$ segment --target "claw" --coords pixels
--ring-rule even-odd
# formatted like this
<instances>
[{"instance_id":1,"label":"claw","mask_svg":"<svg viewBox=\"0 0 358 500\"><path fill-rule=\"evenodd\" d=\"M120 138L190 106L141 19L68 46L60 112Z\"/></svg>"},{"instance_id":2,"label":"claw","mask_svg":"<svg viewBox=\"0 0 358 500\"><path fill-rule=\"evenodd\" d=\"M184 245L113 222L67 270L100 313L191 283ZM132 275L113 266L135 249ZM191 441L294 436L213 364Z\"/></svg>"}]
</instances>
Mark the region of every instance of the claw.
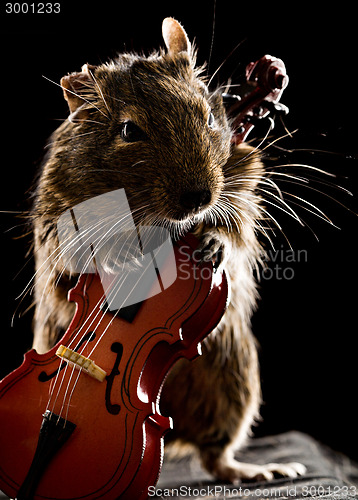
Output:
<instances>
[{"instance_id":1,"label":"claw","mask_svg":"<svg viewBox=\"0 0 358 500\"><path fill-rule=\"evenodd\" d=\"M211 462L208 469L213 475L222 480L234 483L247 480L252 481L272 481L276 476L280 476L293 478L305 474L306 468L303 464L295 462L281 464L279 463L270 463L262 465L252 464L239 462L232 457L223 455L213 463Z\"/></svg>"},{"instance_id":2,"label":"claw","mask_svg":"<svg viewBox=\"0 0 358 500\"><path fill-rule=\"evenodd\" d=\"M216 271L222 262L224 254L224 246L221 242L214 238L204 239L198 249L199 255L199 260L198 258L199 263L204 262L213 261L214 271Z\"/></svg>"}]
</instances>

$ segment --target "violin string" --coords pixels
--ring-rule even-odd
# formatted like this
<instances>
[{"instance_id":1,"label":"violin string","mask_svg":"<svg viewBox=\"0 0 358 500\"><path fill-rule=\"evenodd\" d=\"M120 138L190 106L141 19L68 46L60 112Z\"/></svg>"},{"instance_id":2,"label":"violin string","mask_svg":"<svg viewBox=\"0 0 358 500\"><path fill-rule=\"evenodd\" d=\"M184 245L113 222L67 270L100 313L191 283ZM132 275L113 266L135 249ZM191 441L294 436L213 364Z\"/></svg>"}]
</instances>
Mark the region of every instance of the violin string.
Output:
<instances>
[{"instance_id":1,"label":"violin string","mask_svg":"<svg viewBox=\"0 0 358 500\"><path fill-rule=\"evenodd\" d=\"M153 263L153 259L148 259L147 265L143 268L140 267L141 272L138 277L136 281L132 286L131 289L122 302L120 306L112 316L111 320L108 324L104 331L100 336L96 343L93 347L89 354L89 358L97 347L101 340L119 312L123 307L125 302L131 295L138 285L140 281L145 274ZM125 281L126 275L127 277L131 272L131 270L127 270L127 275L125 273L121 284L118 279L118 275L114 275L112 282L116 279L116 283L112 288L111 293L114 292L114 297L119 293L122 286ZM110 309L107 303L107 310L104 312L103 317Z\"/></svg>"},{"instance_id":2,"label":"violin string","mask_svg":"<svg viewBox=\"0 0 358 500\"><path fill-rule=\"evenodd\" d=\"M67 403L66 403L66 399L69 389L73 375L75 367L73 367L73 370L69 378L66 389L64 395L61 408L59 414L59 418L64 410L65 405L67 405L66 415L64 421L64 426L66 423L68 418L68 414L71 400L75 389L79 380L83 368L79 368L79 372L74 383ZM101 310L100 305L106 298L105 292L95 306L93 310L94 312L98 307L99 309L88 328L91 328L94 322L102 311L102 314L95 327L94 330L96 330L109 310L109 306L105 309ZM103 337L110 325L114 319L118 314L120 309L118 309L113 315L110 322L107 326L102 334L98 340L95 347L97 346L99 342ZM84 344L78 354L82 354L84 350L89 344L89 339ZM86 357L90 358L92 354L94 349L93 350ZM119 287L119 291L124 281L122 278L122 283L120 283ZM115 285L118 286L118 284Z\"/></svg>"},{"instance_id":3,"label":"violin string","mask_svg":"<svg viewBox=\"0 0 358 500\"><path fill-rule=\"evenodd\" d=\"M100 298L95 305L93 309L84 322L72 341L68 345L68 347L79 337L85 328L84 336L90 331L97 317L101 312L101 310L97 311L97 309L101 303L106 298L104 293ZM61 381L57 389L57 393L53 403L51 412L53 413L66 376L69 365L66 361L64 361L66 364ZM73 370L68 380L63 401L60 412L58 414L60 418L65 402L65 398L67 394L69 385L70 385L75 367L73 365ZM59 369L55 380L54 387L52 390L48 404L48 408L49 407L59 375L60 370ZM79 354L82 354L84 350L87 346L90 340L88 339L84 344ZM101 318L95 326L94 330L98 327L104 315L104 313ZM77 348L81 341L83 337L83 335L76 347ZM91 323L87 324L89 320Z\"/></svg>"},{"instance_id":4,"label":"violin string","mask_svg":"<svg viewBox=\"0 0 358 500\"><path fill-rule=\"evenodd\" d=\"M53 403L51 412L53 413L64 381L66 377L67 371L70 365L65 361L63 361L66 365L64 369L63 375L58 388L57 389L57 393L55 399ZM75 368L75 366L72 367L72 372L68 379L64 397L60 412L58 414L59 418L60 417L65 404L65 400L72 378ZM104 298L104 295L102 295L91 313L86 319L86 320L79 330L75 337L76 339L80 335L80 331L84 328L87 321L91 319L91 315L95 312L97 308ZM86 329L85 335L89 331L95 320L95 317L91 322ZM49 399L48 406L49 407L54 391L54 387L51 394ZM59 368L54 385L56 385L60 370ZM80 354L82 354L83 350L88 344L89 340L87 340ZM96 326L96 329L100 323L99 321ZM99 314L97 312L96 316Z\"/></svg>"},{"instance_id":5,"label":"violin string","mask_svg":"<svg viewBox=\"0 0 358 500\"><path fill-rule=\"evenodd\" d=\"M72 234L68 238L66 238L62 244L67 243L62 248L55 260L55 261L49 264L46 269L42 272L41 276L45 275L48 270L52 265L53 269L51 271L48 276L44 288L44 292L47 288L52 275L60 261L73 246L75 244L79 241L81 244L79 248L71 255L72 259L80 249L84 247L83 241L81 242L81 235L74 238ZM96 226L100 226L105 220L103 217L98 223L91 228L86 229L83 233L84 235L88 235L86 242L91 240L96 233ZM85 273L90 262L88 258L81 270L80 275ZM59 274L56 281L58 282L67 266L65 264L62 271ZM85 248L79 258L82 259L87 249ZM44 298L45 293L43 293L41 298L39 308ZM55 251L51 255L60 249L60 245L58 245ZM55 383L52 388L52 392L55 388ZM36 275L40 269L38 269L35 274ZM56 283L54 285L56 288Z\"/></svg>"},{"instance_id":6,"label":"violin string","mask_svg":"<svg viewBox=\"0 0 358 500\"><path fill-rule=\"evenodd\" d=\"M69 365L66 361L62 361L62 362L59 366L51 391L46 409L49 409L50 404L57 384L61 368L62 363L65 363L66 365L63 372L63 376L60 385L57 389L57 394L53 403L51 412L53 412L57 402L58 397L62 387L64 379L65 379L67 371ZM86 328L86 331L84 335L86 335L95 321L95 317L91 320L91 317L94 313L99 305L104 299L104 295L102 295L95 306L92 312L88 316L85 321L72 340L68 345L68 347L80 336L84 328ZM81 341L83 337L82 337L76 347L77 349ZM84 348L88 344L89 340L86 341ZM96 326L97 328L99 323L98 322ZM92 321L88 324L87 324L90 320ZM96 316L99 314L97 312Z\"/></svg>"},{"instance_id":7,"label":"violin string","mask_svg":"<svg viewBox=\"0 0 358 500\"><path fill-rule=\"evenodd\" d=\"M93 308L92 314L98 309L95 315L92 319L90 323L86 325L91 318L91 315L88 316L75 336L72 340L68 345L69 348L74 342L81 334L83 329L87 329L84 334L85 335L92 330L96 330L101 322L107 311L110 309L107 306L107 310L101 309L101 303L105 302L106 297L106 293L104 292L99 299ZM84 350L88 345L91 340L90 337L83 345L79 354L82 354ZM92 327L97 318L101 313L103 313L101 318L98 322L95 328ZM77 350L80 346L83 336L82 336L75 348L74 349L77 353ZM125 280L122 277L118 279L123 281Z\"/></svg>"},{"instance_id":8,"label":"violin string","mask_svg":"<svg viewBox=\"0 0 358 500\"><path fill-rule=\"evenodd\" d=\"M90 318L96 310L99 305L104 299L104 295L102 295L91 313L87 318L79 330L76 334L74 338L68 345L68 347L72 344L74 340L80 336L82 331L85 327L87 322L92 319ZM62 379L58 388L57 389L57 393L55 399L53 403L51 412L53 413L65 378L66 376L69 365L66 361L61 361L66 364L64 369ZM58 370L48 402L46 410L50 405L58 380L60 372L61 363ZM87 327L84 336L89 331L95 320L94 318ZM87 340L82 351L88 344L89 340ZM96 328L98 327L99 323L98 321ZM82 339L78 342L80 343ZM99 314L98 312L96 316Z\"/></svg>"},{"instance_id":9,"label":"violin string","mask_svg":"<svg viewBox=\"0 0 358 500\"><path fill-rule=\"evenodd\" d=\"M92 320L86 328L86 333L91 329L93 324L102 311L102 314L96 325L94 329L96 330L109 310L108 303L106 309L104 308L101 312L100 304L104 301L106 297L105 292L100 298L95 306L94 305L93 312L99 309L96 313ZM116 312L112 317L111 320L100 337L96 343L94 347L87 357L90 358L94 350L97 346L112 323L114 319L118 314L126 299L125 298L118 310ZM117 274L116 286L111 290L115 290L115 295L117 295L125 281L125 275L118 278ZM73 372L68 381L59 416L61 416L65 403L65 399L67 395L72 378ZM82 331L85 327L89 319L91 319L91 315L89 315L85 322L81 327L75 337L76 339L80 336ZM85 349L89 344L90 340L88 339L84 344L78 354L82 354ZM56 398L55 403L57 402L58 395L62 387L63 382L64 378L62 379ZM135 284L134 284L130 293L132 293L134 289L138 284L141 277L140 276ZM78 376L71 392L71 398L74 390L80 376ZM69 400L67 408L67 414L68 416L68 411L70 400ZM150 261L145 269L146 270L150 264ZM69 345L73 343L74 339L73 339Z\"/></svg>"},{"instance_id":10,"label":"violin string","mask_svg":"<svg viewBox=\"0 0 358 500\"><path fill-rule=\"evenodd\" d=\"M81 235L76 235L75 239L72 234L71 235L63 241L62 244L57 246L54 252L52 252L51 256L59 250L59 254L56 256L54 261L50 261L49 265L42 272L41 277L45 275L49 269L53 268L52 269L49 274L44 285L44 291L48 289L49 283L53 275L57 268L58 263L63 260L66 253L72 249L74 244L81 241ZM95 233L89 233L97 226L93 226L93 227L85 230L84 235L88 232L90 235L88 239L92 237ZM58 281L66 268L65 264L57 280ZM40 308L45 296L44 292L39 303ZM99 226L106 219L101 219L97 225ZM74 257L82 245L81 245L79 249L74 252L71 256ZM81 256L82 257L87 250L85 247ZM42 266L36 271L35 276L38 273Z\"/></svg>"},{"instance_id":11,"label":"violin string","mask_svg":"<svg viewBox=\"0 0 358 500\"><path fill-rule=\"evenodd\" d=\"M115 319L119 313L125 302L126 298L124 298L122 304L116 311L112 316L112 317L108 324L102 333L94 346L90 352L88 356L90 358L100 342ZM67 409L65 421L67 421L68 416L68 412L71 400L76 386L79 380L79 374L73 386L67 405ZM114 290L116 296L119 292L121 287L122 287L124 280L120 284L116 283L112 290ZM131 290L128 296L131 294L138 285L142 276L138 276L137 281L133 285ZM148 270L152 262L150 259L147 265L142 273L142 275ZM106 315L109 310L109 305L107 305L107 309L103 312L102 319ZM64 402L61 409L61 413L64 406Z\"/></svg>"},{"instance_id":12,"label":"violin string","mask_svg":"<svg viewBox=\"0 0 358 500\"><path fill-rule=\"evenodd\" d=\"M134 290L139 283L141 276L139 276L136 282L132 287L128 295L124 298L122 303L118 309L117 308L114 314L113 312L111 319L103 332L98 339L96 343L93 347L89 354L89 357L93 354L94 350L95 350L105 334L108 329L111 325L114 320L119 313L125 302L127 298ZM120 291L122 284L118 285L117 282L113 287L111 291L113 290L115 296L116 295L117 295ZM111 306L107 305L107 308L103 315L104 317L106 313L110 311L110 307ZM149 265L149 263L148 266L144 269L147 270ZM123 282L124 283L125 282L125 278L124 277Z\"/></svg>"},{"instance_id":13,"label":"violin string","mask_svg":"<svg viewBox=\"0 0 358 500\"><path fill-rule=\"evenodd\" d=\"M115 223L102 237L96 245L95 247L91 247L91 254L88 258L85 264L85 269L89 265L89 261L92 260L96 269L98 273L98 271L96 263L95 256L98 252L107 242L106 238L109 232L113 230L117 224L120 224L123 220L128 214L122 218ZM85 326L85 322L77 333L68 346L69 347L75 342L76 338L78 338L82 331ZM133 236L131 232L127 237L125 241L123 242L121 251L131 236ZM104 300L106 296L103 296L98 302L95 307L97 308L99 306L100 302ZM89 341L88 340L84 347L85 348ZM124 260L126 263L127 254ZM75 348L75 351L78 347L78 344ZM88 251L86 248L84 252ZM102 241L102 247L100 245ZM128 254L129 249L126 253Z\"/></svg>"},{"instance_id":14,"label":"violin string","mask_svg":"<svg viewBox=\"0 0 358 500\"><path fill-rule=\"evenodd\" d=\"M87 325L87 329L86 333L92 325L101 311L100 307L100 303L104 301L106 297L104 292L104 295L100 298L95 306L94 310L98 308L99 308L99 310L96 315L93 319L90 325ZM77 337L78 338L81 334L82 330L86 327L86 323L90 318L89 316L86 321L81 327L74 338L70 343L68 346L69 347L73 344ZM98 271L94 256L97 250L93 248L92 250L93 260L96 268L98 273ZM82 353L85 348L88 344L90 340L88 340L84 345L81 352ZM126 243L130 235L129 235L127 239L125 241L123 245ZM79 344L75 347L75 351L78 348ZM121 278L123 283L125 278L125 277ZM117 278L118 281L118 274L116 274ZM97 325L101 323L99 321ZM103 317L105 314L104 312ZM82 338L80 341L81 342Z\"/></svg>"},{"instance_id":15,"label":"violin string","mask_svg":"<svg viewBox=\"0 0 358 500\"><path fill-rule=\"evenodd\" d=\"M102 230L104 224L108 224L109 221L108 216L103 217L94 224L84 229L81 226L81 233L77 232L75 238L71 234L63 240L61 244L62 248L54 263L52 261L43 272L43 276L51 266L55 270L59 261L65 256L68 251L72 252L70 256L73 260L81 249L84 249L78 260L78 263L80 261L88 250L92 241L96 238L97 233ZM116 221L106 233L100 237L97 246L103 241L102 246L108 241L105 238L111 230L112 232L115 226L122 223L126 217L130 216L141 210L142 207L135 209L130 213L125 214L123 217ZM91 256L89 256L83 266L80 274L83 274L83 272L91 262ZM46 260L42 265L60 249L60 244ZM56 281L59 280L66 269L66 264L59 274ZM71 249L80 242L79 248L74 253ZM48 278L44 289L46 289L52 274L52 271ZM41 268L36 271L34 278ZM87 238L83 240L84 236Z\"/></svg>"},{"instance_id":16,"label":"violin string","mask_svg":"<svg viewBox=\"0 0 358 500\"><path fill-rule=\"evenodd\" d=\"M61 368L64 362L65 361L61 361L57 370L57 372L55 378L56 379L52 379L49 390L49 396L45 412L49 410L50 405L51 401L54 391L55 386L56 386L59 375L62 368ZM55 402L52 409L50 413L52 414L53 413L53 409L55 405L56 401ZM65 366L65 370L67 370L67 366Z\"/></svg>"},{"instance_id":17,"label":"violin string","mask_svg":"<svg viewBox=\"0 0 358 500\"><path fill-rule=\"evenodd\" d=\"M69 378L65 391L61 408L59 412L58 411L58 416L57 425L60 421L62 412L64 408L67 394L71 383L72 378L76 369L75 366L72 366L72 370L70 376L69 374ZM79 372L78 377L81 373L83 368L79 368ZM67 418L64 423L64 427L66 424ZM69 402L68 404L67 412L68 414ZM68 362L67 365L69 366Z\"/></svg>"},{"instance_id":18,"label":"violin string","mask_svg":"<svg viewBox=\"0 0 358 500\"><path fill-rule=\"evenodd\" d=\"M91 329L98 316L103 312L95 327L95 331L101 323L103 319L110 310L109 305L101 311L100 305L106 298L105 292L97 302L94 307L93 310L81 327L74 338L76 338L81 335L81 330L85 329L85 324L91 319L91 315L98 309L95 315L87 326L85 335ZM107 326L102 333L91 351L87 357L90 358L101 340L122 308L126 298L124 298L121 306L116 310ZM66 399L73 376L75 370L75 366L72 366L72 371L67 382L67 386L64 395L61 408L58 414L58 422L60 418L66 403ZM53 413L64 381L66 377L66 373L70 364L66 363L62 379L58 388L51 412ZM64 425L67 421L70 402L82 371L82 368L79 368L79 372L75 381L69 397ZM112 290L114 291L116 296L118 294L125 281L125 275L119 278L117 277L116 283ZM83 345L79 354L82 354L84 350L89 344L90 340L88 339ZM130 295L138 284L141 277L140 275L128 295ZM59 375L60 370L59 369L53 386L55 386ZM54 390L53 388L49 401L47 409L48 409ZM144 271L146 271L151 263L150 260ZM74 341L73 339L69 345Z\"/></svg>"},{"instance_id":19,"label":"violin string","mask_svg":"<svg viewBox=\"0 0 358 500\"><path fill-rule=\"evenodd\" d=\"M70 393L69 398L67 405L66 415L64 421L64 426L65 426L68 419L68 414L70 406L70 403L75 389L77 385L79 379L82 372L82 368L81 367L78 371L78 374L76 379L73 385L72 389ZM62 409L64 408L61 408L61 410L60 414L62 413ZM63 405L64 407L64 402Z\"/></svg>"},{"instance_id":20,"label":"violin string","mask_svg":"<svg viewBox=\"0 0 358 500\"><path fill-rule=\"evenodd\" d=\"M86 229L87 230L82 233L88 236L86 241L81 240L82 235L76 236L81 242L79 249L75 253L81 248L85 248L80 257L81 259L86 252L88 251L84 244L85 243L92 240L94 235L97 231L93 232L93 229L97 227L102 225L105 220L103 217L98 223L90 228ZM59 375L60 370L58 370L55 380L50 390L50 394L46 410L48 410L52 398L56 387ZM68 346L72 345L74 341L78 338L82 331L85 326L85 323L90 319L90 315L86 321L81 327L77 333ZM80 276L89 264L89 258L87 260ZM65 246L66 252L72 243L73 246L73 238L72 242ZM125 217L124 217L117 221L113 227L117 224L121 223ZM100 302L104 300L103 296L96 305L96 308ZM63 374L64 379L67 369L67 365ZM58 390L58 393L60 391L63 381L62 381ZM53 410L57 400L58 395L57 395L53 408ZM57 262L61 259L61 253L57 260Z\"/></svg>"},{"instance_id":21,"label":"violin string","mask_svg":"<svg viewBox=\"0 0 358 500\"><path fill-rule=\"evenodd\" d=\"M62 386L64 378L65 378L68 366L69 366L67 362L66 361L62 361L59 366L50 394L46 410L48 410L55 390L61 370L62 363L65 363L66 365L64 369L63 376L57 391L57 395L56 395L54 403L53 403L51 412L53 412L58 398L58 396ZM92 312L91 313L86 319L86 320L79 330L75 336L76 339L88 320L90 320ZM98 303L103 299L101 298L99 302ZM70 342L69 346L72 343Z\"/></svg>"},{"instance_id":22,"label":"violin string","mask_svg":"<svg viewBox=\"0 0 358 500\"><path fill-rule=\"evenodd\" d=\"M114 320L124 303L126 299L124 299L122 305L113 316L111 320L98 340L88 356L90 357L108 329ZM68 381L63 400L59 416L60 416L63 411L70 385L73 375L74 371L72 371ZM82 370L80 369L75 382L72 389L70 393L69 400L67 406L66 416L65 423L67 420L68 412L71 399L80 376ZM66 365L65 371L63 375L62 380L58 389L57 394L53 407L53 412L55 406L65 378L67 369ZM125 280L123 279L119 281L117 275L117 281L115 286L116 290L115 295L119 292ZM78 338L81 334L86 325L83 324L70 344L71 346L77 337ZM99 310L95 316L92 320L89 326L86 327L87 332L97 318L101 311ZM56 385L59 372L58 372L55 380L48 405L49 406L50 401L52 397ZM109 307L107 305L107 310L104 309L102 317L97 324L97 328L100 323L105 315L109 311ZM140 279L140 276L132 287L131 293L138 284ZM89 343L90 339L89 338L82 348L81 353L82 353ZM105 295L103 295L96 305L96 309L100 303L105 299ZM93 235L93 228L87 233L90 235L88 239ZM121 248L124 246L131 234L130 233ZM145 270L147 270L149 265L152 264L150 260ZM91 314L87 319L85 323L87 323L91 316ZM128 255L129 249L128 247L126 259ZM122 222L122 219L115 224ZM113 231L113 226L110 230ZM94 253L92 247L92 254ZM87 261L85 268L88 264ZM105 236L109 233L107 232ZM78 345L80 345L80 341Z\"/></svg>"},{"instance_id":23,"label":"violin string","mask_svg":"<svg viewBox=\"0 0 358 500\"><path fill-rule=\"evenodd\" d=\"M58 388L56 396L52 406L51 414L53 414L54 413L54 409L56 405L58 397L60 393L69 365L69 364L65 362L65 367L63 370L62 379L61 379L59 388ZM62 362L59 366L56 376L54 384L54 387L57 384L59 376L61 370L60 368L63 362L62 360ZM52 392L49 399L46 410L49 409L52 397L54 392L54 388L53 388Z\"/></svg>"},{"instance_id":24,"label":"violin string","mask_svg":"<svg viewBox=\"0 0 358 500\"><path fill-rule=\"evenodd\" d=\"M83 329L86 325L86 322L85 322L81 327L74 338L70 343L68 346L69 347L71 346L81 333ZM92 248L92 257L96 268L97 268L95 259L95 255L98 250L97 248ZM98 308L100 303L104 301L106 297L103 295L96 304L94 309ZM132 236L131 232L127 237L125 241L123 242L122 247L120 250L121 251L128 241L128 239ZM122 286L121 282L119 281L118 280L118 273L114 274L113 272L114 277L115 275L117 280L118 285ZM94 320L96 319L98 314L102 311L99 310L92 322L90 326L92 325ZM85 343L83 348L81 352L83 352L84 348L88 345L89 340ZM128 256L128 250L126 255L124 259L124 263L125 263ZM121 219L115 224L122 222L123 219ZM122 281L123 282L124 282L125 276L123 276ZM91 318L87 318L87 319L86 321L87 321ZM108 232L104 235L105 236L106 236ZM103 315L104 317L105 313L105 311ZM75 349L78 347L77 345ZM98 273L98 268L97 271ZM88 332L88 327L87 330Z\"/></svg>"}]
</instances>

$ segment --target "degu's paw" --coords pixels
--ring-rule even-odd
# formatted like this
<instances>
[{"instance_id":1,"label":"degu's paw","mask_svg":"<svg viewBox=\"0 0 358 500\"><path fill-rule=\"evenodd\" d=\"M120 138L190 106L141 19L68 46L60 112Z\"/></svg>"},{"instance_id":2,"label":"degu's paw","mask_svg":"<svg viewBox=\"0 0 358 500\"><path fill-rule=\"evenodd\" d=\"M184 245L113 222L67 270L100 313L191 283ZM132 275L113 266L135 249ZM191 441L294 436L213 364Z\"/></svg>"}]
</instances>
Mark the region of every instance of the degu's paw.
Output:
<instances>
[{"instance_id":1,"label":"degu's paw","mask_svg":"<svg viewBox=\"0 0 358 500\"><path fill-rule=\"evenodd\" d=\"M205 233L202 237L196 252L197 259L199 263L212 261L215 269L217 269L221 265L227 260L228 252L227 246L218 233L217 235L214 231Z\"/></svg>"},{"instance_id":2,"label":"degu's paw","mask_svg":"<svg viewBox=\"0 0 358 500\"><path fill-rule=\"evenodd\" d=\"M227 458L225 459L218 459L210 471L214 476L221 480L236 483L247 480L252 481L269 481L278 476L293 478L302 475L306 472L306 467L302 464L297 462L283 463L270 463L262 465L244 463L239 462L232 458L228 460Z\"/></svg>"}]
</instances>

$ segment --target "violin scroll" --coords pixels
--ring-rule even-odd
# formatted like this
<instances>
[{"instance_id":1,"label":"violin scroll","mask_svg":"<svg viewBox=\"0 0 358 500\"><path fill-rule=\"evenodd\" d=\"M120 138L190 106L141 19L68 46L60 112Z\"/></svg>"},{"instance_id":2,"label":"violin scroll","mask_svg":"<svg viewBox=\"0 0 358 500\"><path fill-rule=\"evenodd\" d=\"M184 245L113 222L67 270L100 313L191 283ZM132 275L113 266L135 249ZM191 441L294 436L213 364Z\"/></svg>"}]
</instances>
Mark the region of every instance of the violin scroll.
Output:
<instances>
[{"instance_id":1,"label":"violin scroll","mask_svg":"<svg viewBox=\"0 0 358 500\"><path fill-rule=\"evenodd\" d=\"M239 144L246 140L248 135L257 123L271 114L287 114L289 110L286 106L279 102L283 92L287 86L289 80L285 66L282 60L269 55L265 55L257 61L249 63L246 68L246 81L241 87L241 95L237 95L223 94L223 100L226 107L228 116L233 120L232 125L234 132L232 140L235 144ZM275 122L271 119L272 127Z\"/></svg>"},{"instance_id":2,"label":"violin scroll","mask_svg":"<svg viewBox=\"0 0 358 500\"><path fill-rule=\"evenodd\" d=\"M246 68L246 77L249 82L257 82L261 88L266 90L271 94L275 94L270 97L266 97L267 100L279 100L282 94L283 90L287 87L289 79L286 70L285 66L282 60L268 55L266 55L257 61L249 63Z\"/></svg>"}]
</instances>

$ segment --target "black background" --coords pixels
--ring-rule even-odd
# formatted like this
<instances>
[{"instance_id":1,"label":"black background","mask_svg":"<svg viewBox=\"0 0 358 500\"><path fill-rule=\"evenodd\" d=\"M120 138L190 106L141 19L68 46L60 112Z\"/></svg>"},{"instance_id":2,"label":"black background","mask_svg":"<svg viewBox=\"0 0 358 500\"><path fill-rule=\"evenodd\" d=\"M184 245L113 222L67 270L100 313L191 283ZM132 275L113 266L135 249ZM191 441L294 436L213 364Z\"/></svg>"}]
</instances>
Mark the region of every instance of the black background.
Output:
<instances>
[{"instance_id":1,"label":"black background","mask_svg":"<svg viewBox=\"0 0 358 500\"><path fill-rule=\"evenodd\" d=\"M357 112L355 55L356 45L355 11L344 4L289 4L284 7L275 2L240 4L242 3L211 1L172 2L170 6L152 2L61 2L61 14L4 14L5 2L1 6L4 23L2 49L2 174L0 211L22 211L28 209L29 190L46 140L50 134L67 115L67 108L60 89L41 76L58 82L65 73L78 70L86 62L97 64L124 50L148 51L161 45L161 20L172 15L182 22L191 40L195 39L200 64L210 59L209 70L211 75L238 44L213 81L215 85L224 83L230 76L235 84L243 74L247 63L269 53L284 60L291 80L282 100L291 110L284 123L290 131L298 129L292 138L281 139L277 144L293 153L271 147L266 150L279 163L305 163L335 174L336 178L319 175L305 190L283 181L279 186L307 200L325 212L339 229L297 206L292 205L309 226L303 227L273 206L269 209L279 221L295 252L296 262L288 262L288 243L280 233L274 239L278 259L269 266L274 275L276 265L292 279L261 279L259 308L253 319L254 331L259 341L264 403L262 410L263 421L255 430L256 436L296 429L306 432L334 448L357 459L357 329L355 316L357 293L356 245L357 217L351 212L356 210L357 180L356 116ZM31 296L17 299L32 276L32 261L25 258L31 242L30 236L18 239L26 230L26 222L14 214L0 213L2 276L1 374L5 375L21 363L23 353L31 347L31 311L24 313L31 304ZM317 175L315 171L295 169L295 175ZM332 182L355 194L351 196L341 189L328 186L325 182ZM275 137L285 134L285 129L277 123ZM291 201L302 202L296 198L286 198Z\"/></svg>"}]
</instances>

